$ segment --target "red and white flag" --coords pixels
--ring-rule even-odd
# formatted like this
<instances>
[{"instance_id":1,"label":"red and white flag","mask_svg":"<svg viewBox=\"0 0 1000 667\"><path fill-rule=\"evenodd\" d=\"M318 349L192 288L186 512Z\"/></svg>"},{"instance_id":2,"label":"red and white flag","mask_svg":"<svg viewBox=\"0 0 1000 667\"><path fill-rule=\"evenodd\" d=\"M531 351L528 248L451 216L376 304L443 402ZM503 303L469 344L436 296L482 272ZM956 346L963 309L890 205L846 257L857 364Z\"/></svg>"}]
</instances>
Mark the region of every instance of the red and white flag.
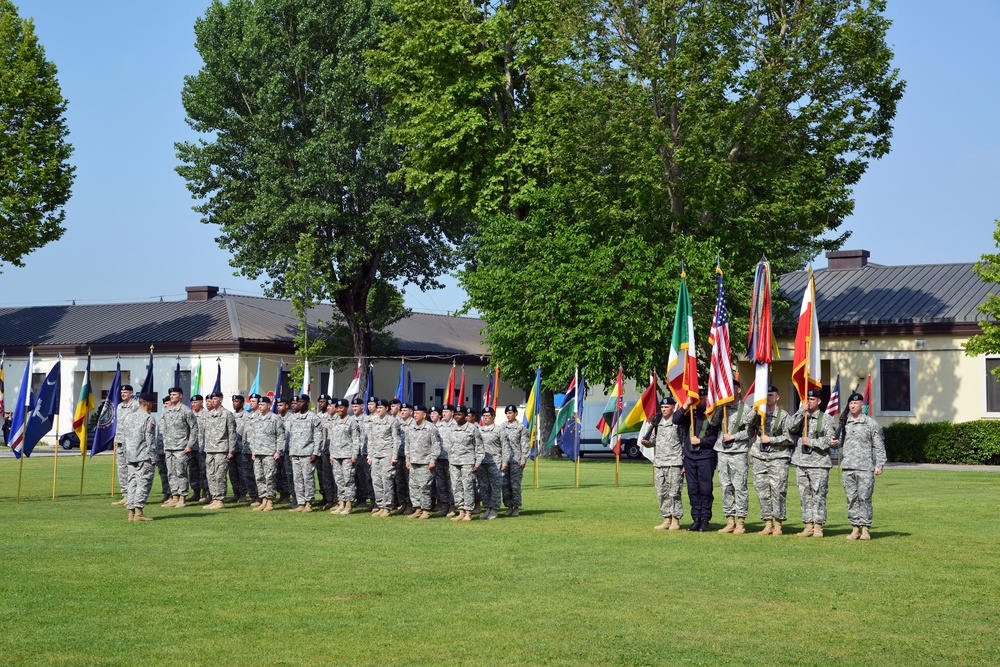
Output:
<instances>
[{"instance_id":1,"label":"red and white flag","mask_svg":"<svg viewBox=\"0 0 1000 667\"><path fill-rule=\"evenodd\" d=\"M350 401L360 393L360 375L361 361L359 360L356 372L344 395L344 400Z\"/></svg>"},{"instance_id":2,"label":"red and white flag","mask_svg":"<svg viewBox=\"0 0 1000 667\"><path fill-rule=\"evenodd\" d=\"M710 368L707 398L706 415L712 415L717 406L723 405L734 400L734 380L731 355L728 312L726 302L721 268L717 267L717 301L709 341L711 348Z\"/></svg>"},{"instance_id":3,"label":"red and white flag","mask_svg":"<svg viewBox=\"0 0 1000 667\"><path fill-rule=\"evenodd\" d=\"M813 273L810 268L801 306L794 346L792 381L802 402L806 401L808 389L822 389L820 343L815 298L815 282Z\"/></svg>"}]
</instances>

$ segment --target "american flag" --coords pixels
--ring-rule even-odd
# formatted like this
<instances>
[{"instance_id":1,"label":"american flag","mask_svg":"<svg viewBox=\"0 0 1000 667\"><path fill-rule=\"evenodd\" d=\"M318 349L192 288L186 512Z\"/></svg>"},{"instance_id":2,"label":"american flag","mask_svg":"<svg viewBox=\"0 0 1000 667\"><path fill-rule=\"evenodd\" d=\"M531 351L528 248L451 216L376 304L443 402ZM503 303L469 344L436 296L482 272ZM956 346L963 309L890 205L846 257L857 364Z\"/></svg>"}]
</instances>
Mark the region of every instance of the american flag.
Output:
<instances>
[{"instance_id":1,"label":"american flag","mask_svg":"<svg viewBox=\"0 0 1000 667\"><path fill-rule=\"evenodd\" d=\"M830 416L835 416L840 412L839 399L839 373L837 379L832 389L825 413Z\"/></svg>"},{"instance_id":2,"label":"american flag","mask_svg":"<svg viewBox=\"0 0 1000 667\"><path fill-rule=\"evenodd\" d=\"M709 342L712 347L706 411L706 415L711 415L717 406L723 405L734 400L734 381L731 356L729 330L729 320L724 291L722 269L717 267L716 271L718 284L717 301L713 318L713 324L709 337Z\"/></svg>"}]
</instances>

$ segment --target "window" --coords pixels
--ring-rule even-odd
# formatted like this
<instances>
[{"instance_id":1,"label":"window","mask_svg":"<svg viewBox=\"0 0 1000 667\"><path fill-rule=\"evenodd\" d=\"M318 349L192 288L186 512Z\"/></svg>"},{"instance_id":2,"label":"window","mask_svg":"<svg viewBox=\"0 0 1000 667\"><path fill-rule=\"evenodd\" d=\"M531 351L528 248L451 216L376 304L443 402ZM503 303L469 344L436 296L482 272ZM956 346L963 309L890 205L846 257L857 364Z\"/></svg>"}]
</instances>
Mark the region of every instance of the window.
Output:
<instances>
[{"instance_id":1,"label":"window","mask_svg":"<svg viewBox=\"0 0 1000 667\"><path fill-rule=\"evenodd\" d=\"M412 404L425 404L426 394L426 382L412 382Z\"/></svg>"},{"instance_id":2,"label":"window","mask_svg":"<svg viewBox=\"0 0 1000 667\"><path fill-rule=\"evenodd\" d=\"M325 372L320 372L319 379L319 390L316 394L322 393L326 393L329 386L330 375L329 370ZM335 387L332 391L336 391Z\"/></svg>"},{"instance_id":3,"label":"window","mask_svg":"<svg viewBox=\"0 0 1000 667\"><path fill-rule=\"evenodd\" d=\"M190 370L182 370L179 374L179 383L176 385L184 391L184 397L190 400L191 394L189 390L192 380Z\"/></svg>"},{"instance_id":4,"label":"window","mask_svg":"<svg viewBox=\"0 0 1000 667\"><path fill-rule=\"evenodd\" d=\"M907 357L901 358L879 358L879 378L880 400L875 413L912 413L911 390L911 359Z\"/></svg>"},{"instance_id":5,"label":"window","mask_svg":"<svg viewBox=\"0 0 1000 667\"><path fill-rule=\"evenodd\" d=\"M994 374L994 370L1000 367L1000 358L988 358L984 361L986 362L985 385L986 411L992 413L1000 413L1000 382Z\"/></svg>"},{"instance_id":6,"label":"window","mask_svg":"<svg viewBox=\"0 0 1000 667\"><path fill-rule=\"evenodd\" d=\"M436 388L434 393L435 397L434 402L434 406L440 409L443 405L444 399L444 388Z\"/></svg>"},{"instance_id":7,"label":"window","mask_svg":"<svg viewBox=\"0 0 1000 667\"><path fill-rule=\"evenodd\" d=\"M472 384L472 406L477 412L481 410L483 406L482 405L484 386L483 384Z\"/></svg>"}]
</instances>

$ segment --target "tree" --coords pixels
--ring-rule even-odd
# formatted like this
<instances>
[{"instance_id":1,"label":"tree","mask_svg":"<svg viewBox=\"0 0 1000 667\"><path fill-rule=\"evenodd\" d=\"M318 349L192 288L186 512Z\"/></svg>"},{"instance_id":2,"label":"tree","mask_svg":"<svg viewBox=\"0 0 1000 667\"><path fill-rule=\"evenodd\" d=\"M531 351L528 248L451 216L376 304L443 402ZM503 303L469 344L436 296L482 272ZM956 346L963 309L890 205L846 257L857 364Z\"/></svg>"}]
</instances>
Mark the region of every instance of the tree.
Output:
<instances>
[{"instance_id":1,"label":"tree","mask_svg":"<svg viewBox=\"0 0 1000 667\"><path fill-rule=\"evenodd\" d=\"M20 267L26 254L62 236L65 213L63 207L70 197L75 169L68 163L73 148L67 141L68 130L65 121L66 103L61 94L55 64L45 59L44 49L38 42L31 19L23 20L18 16L17 9L9 0L0 0L0 227L3 231L3 242L0 246L0 261Z\"/></svg>"},{"instance_id":2,"label":"tree","mask_svg":"<svg viewBox=\"0 0 1000 667\"><path fill-rule=\"evenodd\" d=\"M991 293L983 304L979 305L977 309L987 317L979 322L983 332L972 336L964 344L967 356L975 356L1000 353L1000 327L997 323L1000 319L1000 296ZM1000 253L983 254L973 268L973 272L985 281L993 283L1000 283ZM1000 220L995 220L996 228L992 236L996 244L1000 249ZM992 371L1000 379L1000 367Z\"/></svg>"},{"instance_id":3,"label":"tree","mask_svg":"<svg viewBox=\"0 0 1000 667\"><path fill-rule=\"evenodd\" d=\"M455 246L467 233L467 225L456 215L428 212L420 200L386 177L399 168L403 152L386 135L388 96L366 78L367 52L378 44L380 27L392 18L386 0L231 0L214 2L195 26L196 44L205 64L196 76L186 76L182 96L190 127L207 136L198 141L175 144L182 164L177 169L197 200L203 222L220 226L219 244L233 254L231 265L250 278L264 277L269 293L300 299L303 313L310 303L330 299L342 313L356 356L370 357L376 331L367 308L375 285L413 284L423 289L439 286L436 277L456 264Z\"/></svg>"}]
</instances>

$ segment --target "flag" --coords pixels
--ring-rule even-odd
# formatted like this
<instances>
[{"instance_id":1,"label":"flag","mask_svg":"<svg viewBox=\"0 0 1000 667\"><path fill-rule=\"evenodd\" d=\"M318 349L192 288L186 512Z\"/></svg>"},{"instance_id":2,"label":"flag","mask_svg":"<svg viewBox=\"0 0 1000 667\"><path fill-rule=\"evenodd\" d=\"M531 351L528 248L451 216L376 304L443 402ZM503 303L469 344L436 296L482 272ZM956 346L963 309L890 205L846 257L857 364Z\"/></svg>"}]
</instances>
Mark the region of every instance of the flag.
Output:
<instances>
[{"instance_id":1,"label":"flag","mask_svg":"<svg viewBox=\"0 0 1000 667\"><path fill-rule=\"evenodd\" d=\"M564 401L556 415L554 424L549 437L545 445L546 449L556 444L558 437L563 429L571 419L575 416L578 374L574 374L564 394ZM572 458L574 453L572 447L568 442L564 449L560 441L560 446L566 454Z\"/></svg>"},{"instance_id":2,"label":"flag","mask_svg":"<svg viewBox=\"0 0 1000 667\"><path fill-rule=\"evenodd\" d=\"M5 353L0 352L0 419L4 418L5 414L4 393L4 372L3 370L5 357Z\"/></svg>"},{"instance_id":3,"label":"flag","mask_svg":"<svg viewBox=\"0 0 1000 667\"><path fill-rule=\"evenodd\" d=\"M825 413L830 416L835 416L840 412L839 399L840 390L839 385L840 378L838 373L836 381L832 389Z\"/></svg>"},{"instance_id":4,"label":"flag","mask_svg":"<svg viewBox=\"0 0 1000 667\"><path fill-rule=\"evenodd\" d=\"M772 321L770 265L765 256L756 266L750 315L747 358L755 364L755 379L754 406L762 416L766 410L766 399L769 380L770 363L778 356L777 345L773 335Z\"/></svg>"},{"instance_id":5,"label":"flag","mask_svg":"<svg viewBox=\"0 0 1000 667\"><path fill-rule=\"evenodd\" d=\"M213 387L213 393L217 392L221 393L221 359L217 358L217 375L215 383Z\"/></svg>"},{"instance_id":6,"label":"flag","mask_svg":"<svg viewBox=\"0 0 1000 667\"><path fill-rule=\"evenodd\" d=\"M87 448L89 417L90 413L95 407L91 381L91 358L89 353L88 358L84 381L80 391L79 397L74 411L73 428L79 438L81 450L81 454L85 455Z\"/></svg>"},{"instance_id":7,"label":"flag","mask_svg":"<svg viewBox=\"0 0 1000 667\"><path fill-rule=\"evenodd\" d=\"M174 376L174 382L173 386L180 388L181 378L181 372L180 363L179 359L177 360Z\"/></svg>"},{"instance_id":8,"label":"flag","mask_svg":"<svg viewBox=\"0 0 1000 667\"><path fill-rule=\"evenodd\" d=\"M792 381L798 393L800 401L806 402L808 389L822 389L820 345L815 299L815 281L813 272L810 268L807 283L803 296L794 345Z\"/></svg>"},{"instance_id":9,"label":"flag","mask_svg":"<svg viewBox=\"0 0 1000 667\"><path fill-rule=\"evenodd\" d=\"M273 398L273 401L276 406L278 400L283 397L283 359L279 359L279 366L277 374L277 380Z\"/></svg>"},{"instance_id":10,"label":"flag","mask_svg":"<svg viewBox=\"0 0 1000 667\"><path fill-rule=\"evenodd\" d=\"M620 367L618 375L611 394L605 407L602 416L597 425L597 429L602 433L602 444L607 446L611 439L616 413L620 411L622 406L623 382L623 372Z\"/></svg>"},{"instance_id":11,"label":"flag","mask_svg":"<svg viewBox=\"0 0 1000 667\"><path fill-rule=\"evenodd\" d=\"M643 391L639 400L614 432L617 435L628 433L638 432L641 427L643 422L653 417L657 411L657 392L656 379L655 374L651 377L650 385Z\"/></svg>"},{"instance_id":12,"label":"flag","mask_svg":"<svg viewBox=\"0 0 1000 667\"><path fill-rule=\"evenodd\" d=\"M491 395L491 401L490 406L495 410L498 404L499 384L499 378L500 374L499 365L496 365L494 374L493 391Z\"/></svg>"},{"instance_id":13,"label":"flag","mask_svg":"<svg viewBox=\"0 0 1000 667\"><path fill-rule=\"evenodd\" d=\"M359 358L356 372L344 395L344 400L350 401L360 393L360 376L361 362Z\"/></svg>"},{"instance_id":14,"label":"flag","mask_svg":"<svg viewBox=\"0 0 1000 667\"><path fill-rule=\"evenodd\" d=\"M13 409L12 422L7 443L14 453L16 458L20 458L25 438L25 430L28 411L31 404L31 390L30 386L31 370L33 363L33 350L29 355L16 402Z\"/></svg>"},{"instance_id":15,"label":"flag","mask_svg":"<svg viewBox=\"0 0 1000 667\"><path fill-rule=\"evenodd\" d=\"M465 394L465 369L463 364L461 371L461 375L460 386L457 398L457 406L464 406Z\"/></svg>"},{"instance_id":16,"label":"flag","mask_svg":"<svg viewBox=\"0 0 1000 667\"><path fill-rule=\"evenodd\" d=\"M303 379L300 394L311 395L311 389L309 361L308 358L304 358L304 364Z\"/></svg>"},{"instance_id":17,"label":"flag","mask_svg":"<svg viewBox=\"0 0 1000 667\"><path fill-rule=\"evenodd\" d=\"M328 380L326 394L332 398L335 396L335 373L332 364L329 367Z\"/></svg>"},{"instance_id":18,"label":"flag","mask_svg":"<svg viewBox=\"0 0 1000 667\"><path fill-rule=\"evenodd\" d=\"M121 374L120 361L116 365L116 372L110 387L107 400L104 401L101 407L91 449L91 457L102 451L113 449L117 423L117 407L120 402Z\"/></svg>"},{"instance_id":19,"label":"flag","mask_svg":"<svg viewBox=\"0 0 1000 667\"><path fill-rule=\"evenodd\" d=\"M142 393L154 393L153 368L153 355L151 351L146 370L146 375L140 391Z\"/></svg>"},{"instance_id":20,"label":"flag","mask_svg":"<svg viewBox=\"0 0 1000 667\"><path fill-rule=\"evenodd\" d=\"M709 340L711 348L710 366L706 410L706 416L711 416L717 407L733 401L735 397L729 329L729 318L723 283L723 274L721 268L717 266L717 298Z\"/></svg>"},{"instance_id":21,"label":"flag","mask_svg":"<svg viewBox=\"0 0 1000 667\"><path fill-rule=\"evenodd\" d=\"M682 404L690 397L695 399L695 404L699 401L698 379L692 311L685 278L686 274L682 271L667 371L667 383L678 404Z\"/></svg>"},{"instance_id":22,"label":"flag","mask_svg":"<svg viewBox=\"0 0 1000 667\"><path fill-rule=\"evenodd\" d=\"M481 411L487 407L492 406L493 395L495 390L494 387L494 377L492 372L489 377L487 386L482 396L481 407Z\"/></svg>"},{"instance_id":23,"label":"flag","mask_svg":"<svg viewBox=\"0 0 1000 667\"><path fill-rule=\"evenodd\" d=\"M454 388L456 367L454 362L450 373L445 396L444 404L454 404Z\"/></svg>"},{"instance_id":24,"label":"flag","mask_svg":"<svg viewBox=\"0 0 1000 667\"><path fill-rule=\"evenodd\" d=\"M585 398L586 388L583 372L578 372L576 379L576 390L572 398L567 394L563 406L563 410L570 404L570 411L561 434L557 439L558 446L571 460L576 461L579 456L581 435L581 418L583 411L583 402Z\"/></svg>"},{"instance_id":25,"label":"flag","mask_svg":"<svg viewBox=\"0 0 1000 667\"><path fill-rule=\"evenodd\" d=\"M261 361L259 357L258 360L257 369L254 381L250 387L248 394L260 394ZM249 412L250 408L249 404L246 404L244 409Z\"/></svg>"},{"instance_id":26,"label":"flag","mask_svg":"<svg viewBox=\"0 0 1000 667\"><path fill-rule=\"evenodd\" d=\"M536 368L536 376L527 400L522 420L523 425L528 429L530 446L529 458L534 459L537 452L536 447L536 443L535 430L537 426L538 405L541 393L541 371L540 366Z\"/></svg>"},{"instance_id":27,"label":"flag","mask_svg":"<svg viewBox=\"0 0 1000 667\"><path fill-rule=\"evenodd\" d=\"M61 360L58 360L48 374L37 395L32 397L30 412L27 421L22 449L24 455L30 457L34 447L53 427L54 417L59 414L59 406L61 390Z\"/></svg>"},{"instance_id":28,"label":"flag","mask_svg":"<svg viewBox=\"0 0 1000 667\"><path fill-rule=\"evenodd\" d=\"M413 403L413 386L412 377L410 371L407 371L407 397L406 401L412 405Z\"/></svg>"},{"instance_id":29,"label":"flag","mask_svg":"<svg viewBox=\"0 0 1000 667\"><path fill-rule=\"evenodd\" d=\"M373 384L373 375L374 368L372 363L369 363L368 367L367 384L364 410L365 414L370 414L369 403L374 399Z\"/></svg>"},{"instance_id":30,"label":"flag","mask_svg":"<svg viewBox=\"0 0 1000 667\"><path fill-rule=\"evenodd\" d=\"M401 402L404 401L404 390L406 377L405 362L405 357L401 361L400 371L395 394L395 399Z\"/></svg>"},{"instance_id":31,"label":"flag","mask_svg":"<svg viewBox=\"0 0 1000 667\"><path fill-rule=\"evenodd\" d=\"M193 397L194 395L202 393L202 365L199 357L198 363L194 372L192 375L192 384L189 396Z\"/></svg>"},{"instance_id":32,"label":"flag","mask_svg":"<svg viewBox=\"0 0 1000 667\"><path fill-rule=\"evenodd\" d=\"M868 375L866 385L863 397L863 409L862 407L863 414L874 416L872 400L872 391L871 376Z\"/></svg>"}]
</instances>

